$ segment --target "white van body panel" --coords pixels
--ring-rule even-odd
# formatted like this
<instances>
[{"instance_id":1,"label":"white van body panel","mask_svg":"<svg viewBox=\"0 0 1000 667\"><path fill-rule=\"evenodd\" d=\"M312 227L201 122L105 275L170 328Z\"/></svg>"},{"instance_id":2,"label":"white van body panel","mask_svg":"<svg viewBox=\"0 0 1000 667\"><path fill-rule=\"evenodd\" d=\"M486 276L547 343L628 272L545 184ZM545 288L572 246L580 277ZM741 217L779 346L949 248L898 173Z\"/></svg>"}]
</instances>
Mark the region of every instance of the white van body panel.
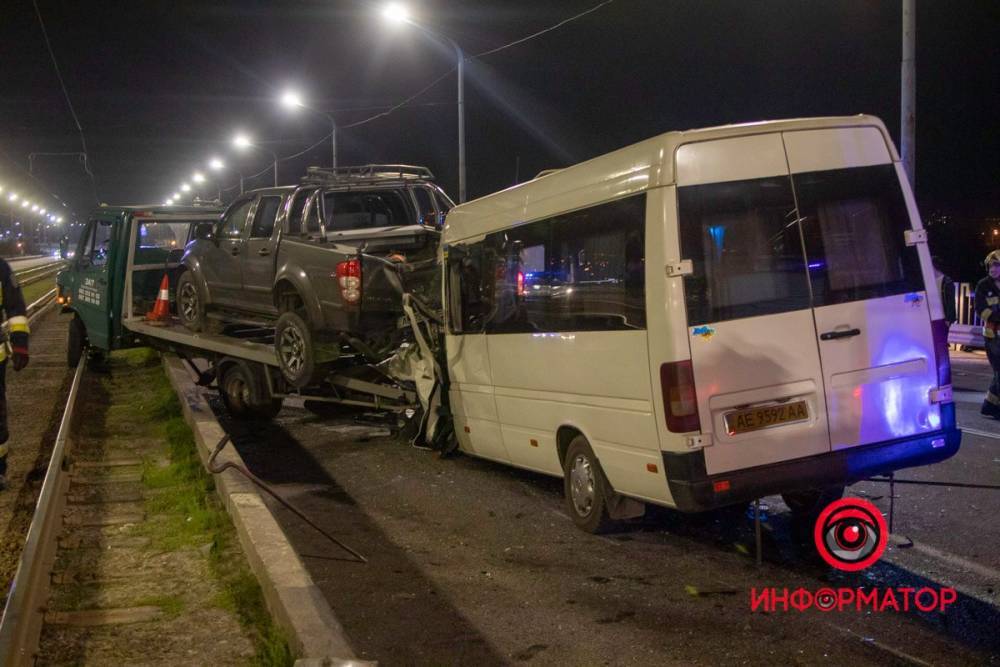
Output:
<instances>
[{"instance_id":1,"label":"white van body panel","mask_svg":"<svg viewBox=\"0 0 1000 667\"><path fill-rule=\"evenodd\" d=\"M889 148L879 130L874 127L851 127L834 129L803 130L792 132L786 132L782 135L787 153L788 167L792 173L799 173L849 167L858 167L892 163L892 157Z\"/></svg>"},{"instance_id":2,"label":"white van body panel","mask_svg":"<svg viewBox=\"0 0 1000 667\"><path fill-rule=\"evenodd\" d=\"M676 186L685 186L741 180L787 174L787 163L780 133L772 133L703 141L681 145L676 152Z\"/></svg>"},{"instance_id":3,"label":"white van body panel","mask_svg":"<svg viewBox=\"0 0 1000 667\"><path fill-rule=\"evenodd\" d=\"M937 407L918 399L936 380L928 318L941 310L938 296L924 293L918 307L911 294L814 308L718 322L697 334L686 318L685 279L675 271L682 259L678 215L678 188L862 166L898 163L898 156L881 121L868 115L755 123L664 134L457 207L448 214L442 237L442 250L479 241L486 235L645 192L645 330L470 334L446 336L452 406L460 447L470 454L561 477L559 430L569 428L586 436L616 492L668 506L673 503L664 471L664 453L681 454L703 447L706 473L711 475L830 452L834 447L862 444L870 433L877 441L934 428ZM667 428L660 365L692 359L701 433L673 433ZM730 434L724 414L752 405L801 400L808 406L808 418L774 428ZM821 343L817 334L861 319L870 334ZM728 287L750 293L769 274L747 271ZM911 191L902 184L911 221L920 228ZM913 317L912 333L901 335L891 325ZM924 284L929 284L927 248L920 246ZM876 419L874 405L900 405ZM894 313L892 317L873 317L872 308ZM878 347L876 339L899 347Z\"/></svg>"},{"instance_id":4,"label":"white van body panel","mask_svg":"<svg viewBox=\"0 0 1000 667\"><path fill-rule=\"evenodd\" d=\"M446 336L447 359L451 381L449 396L455 422L455 430L461 449L468 453L503 462L510 462L497 418L493 383L485 334L458 336Z\"/></svg>"},{"instance_id":5,"label":"white van body panel","mask_svg":"<svg viewBox=\"0 0 1000 667\"><path fill-rule=\"evenodd\" d=\"M685 435L671 432L667 427L660 370L662 364L690 357L690 349L684 307L684 293L683 276L666 277L665 266L681 259L677 225L676 187L670 186L649 191L647 195L646 241L646 303L649 357L650 361L649 372L653 406L661 450L679 452L688 450Z\"/></svg>"}]
</instances>

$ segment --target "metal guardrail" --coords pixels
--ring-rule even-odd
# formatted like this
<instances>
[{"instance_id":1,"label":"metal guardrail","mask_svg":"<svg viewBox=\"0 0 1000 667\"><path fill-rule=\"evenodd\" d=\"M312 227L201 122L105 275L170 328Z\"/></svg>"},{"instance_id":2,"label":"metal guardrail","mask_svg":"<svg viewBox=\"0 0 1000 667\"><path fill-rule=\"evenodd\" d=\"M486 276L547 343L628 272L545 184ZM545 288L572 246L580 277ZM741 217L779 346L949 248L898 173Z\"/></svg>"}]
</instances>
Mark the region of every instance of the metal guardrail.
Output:
<instances>
[{"instance_id":1,"label":"metal guardrail","mask_svg":"<svg viewBox=\"0 0 1000 667\"><path fill-rule=\"evenodd\" d=\"M956 322L950 327L948 335L948 343L953 345L984 348L985 344L982 334L983 323L976 312L974 305L974 289L970 283L955 283Z\"/></svg>"},{"instance_id":2,"label":"metal guardrail","mask_svg":"<svg viewBox=\"0 0 1000 667\"><path fill-rule=\"evenodd\" d=\"M69 480L66 460L69 449L69 439L77 396L86 364L83 360L77 366L36 508L0 623L0 664L9 667L33 664L44 617L42 611L48 595L48 581L57 545L56 540L62 527L62 517Z\"/></svg>"},{"instance_id":3,"label":"metal guardrail","mask_svg":"<svg viewBox=\"0 0 1000 667\"><path fill-rule=\"evenodd\" d=\"M22 271L15 271L15 275L22 286L31 284L37 282L57 273L66 263L62 261L57 261L37 267L33 267Z\"/></svg>"}]
</instances>

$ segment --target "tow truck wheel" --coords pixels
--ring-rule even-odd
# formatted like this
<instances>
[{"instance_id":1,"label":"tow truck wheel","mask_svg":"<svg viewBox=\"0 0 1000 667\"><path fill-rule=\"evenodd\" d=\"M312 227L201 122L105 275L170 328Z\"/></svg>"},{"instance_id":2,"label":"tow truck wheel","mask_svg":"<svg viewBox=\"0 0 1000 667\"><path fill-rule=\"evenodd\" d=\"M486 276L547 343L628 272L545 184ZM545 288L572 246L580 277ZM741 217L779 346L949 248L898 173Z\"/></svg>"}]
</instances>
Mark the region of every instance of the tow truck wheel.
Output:
<instances>
[{"instance_id":1,"label":"tow truck wheel","mask_svg":"<svg viewBox=\"0 0 1000 667\"><path fill-rule=\"evenodd\" d=\"M67 350L67 363L69 367L76 367L79 363L83 355L86 348L86 333L84 324L78 315L74 313L73 319L70 321Z\"/></svg>"},{"instance_id":2,"label":"tow truck wheel","mask_svg":"<svg viewBox=\"0 0 1000 667\"><path fill-rule=\"evenodd\" d=\"M237 363L229 366L225 369L219 382L219 388L222 400L231 416L235 419L249 421L265 421L274 418L282 407L281 399L266 399L261 397L267 392L264 388L260 386L259 380L245 365Z\"/></svg>"},{"instance_id":3,"label":"tow truck wheel","mask_svg":"<svg viewBox=\"0 0 1000 667\"><path fill-rule=\"evenodd\" d=\"M198 332L203 330L205 326L205 306L198 286L190 271L185 271L179 278L176 291L177 297L177 310L179 318L184 326L192 331Z\"/></svg>"},{"instance_id":4,"label":"tow truck wheel","mask_svg":"<svg viewBox=\"0 0 1000 667\"><path fill-rule=\"evenodd\" d=\"M275 337L275 346L280 369L284 378L290 385L301 389L311 384L317 367L315 346L312 333L305 319L296 312L288 311L281 314L276 324Z\"/></svg>"},{"instance_id":5,"label":"tow truck wheel","mask_svg":"<svg viewBox=\"0 0 1000 667\"><path fill-rule=\"evenodd\" d=\"M608 510L608 500L611 490L603 471L586 438L578 434L570 443L564 461L564 494L568 511L575 524L586 532L597 534L608 532L616 526L616 522L610 518Z\"/></svg>"}]
</instances>

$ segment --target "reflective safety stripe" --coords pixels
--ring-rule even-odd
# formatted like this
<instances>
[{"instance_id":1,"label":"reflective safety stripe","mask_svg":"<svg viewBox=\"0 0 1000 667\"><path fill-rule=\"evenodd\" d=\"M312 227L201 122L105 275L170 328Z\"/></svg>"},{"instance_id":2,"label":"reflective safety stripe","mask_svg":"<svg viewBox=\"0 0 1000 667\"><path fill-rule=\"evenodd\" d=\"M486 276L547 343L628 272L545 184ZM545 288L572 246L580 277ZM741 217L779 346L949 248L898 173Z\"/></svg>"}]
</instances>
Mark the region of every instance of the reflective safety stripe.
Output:
<instances>
[{"instance_id":1,"label":"reflective safety stripe","mask_svg":"<svg viewBox=\"0 0 1000 667\"><path fill-rule=\"evenodd\" d=\"M985 308L980 314L981 319L984 323L988 321L993 312L992 308Z\"/></svg>"},{"instance_id":2,"label":"reflective safety stripe","mask_svg":"<svg viewBox=\"0 0 1000 667\"><path fill-rule=\"evenodd\" d=\"M982 334L984 338L990 339L995 337L995 332L991 329L987 327L983 327Z\"/></svg>"},{"instance_id":3,"label":"reflective safety stripe","mask_svg":"<svg viewBox=\"0 0 1000 667\"><path fill-rule=\"evenodd\" d=\"M9 329L11 333L19 332L30 333L30 331L27 317L23 316L14 316L7 319L10 329Z\"/></svg>"},{"instance_id":4,"label":"reflective safety stripe","mask_svg":"<svg viewBox=\"0 0 1000 667\"><path fill-rule=\"evenodd\" d=\"M8 355L8 343L4 343L0 345L0 362L4 361Z\"/></svg>"},{"instance_id":5,"label":"reflective safety stripe","mask_svg":"<svg viewBox=\"0 0 1000 667\"><path fill-rule=\"evenodd\" d=\"M1000 405L1000 397L988 391L986 395L986 401L992 404L996 405Z\"/></svg>"},{"instance_id":6,"label":"reflective safety stripe","mask_svg":"<svg viewBox=\"0 0 1000 667\"><path fill-rule=\"evenodd\" d=\"M2 458L6 457L9 451L9 447L10 446L5 443L4 444L0 444L0 458Z\"/></svg>"},{"instance_id":7,"label":"reflective safety stripe","mask_svg":"<svg viewBox=\"0 0 1000 667\"><path fill-rule=\"evenodd\" d=\"M987 296L986 301L989 306L993 306L998 304L999 302L1000 304L1000 297L988 297Z\"/></svg>"}]
</instances>

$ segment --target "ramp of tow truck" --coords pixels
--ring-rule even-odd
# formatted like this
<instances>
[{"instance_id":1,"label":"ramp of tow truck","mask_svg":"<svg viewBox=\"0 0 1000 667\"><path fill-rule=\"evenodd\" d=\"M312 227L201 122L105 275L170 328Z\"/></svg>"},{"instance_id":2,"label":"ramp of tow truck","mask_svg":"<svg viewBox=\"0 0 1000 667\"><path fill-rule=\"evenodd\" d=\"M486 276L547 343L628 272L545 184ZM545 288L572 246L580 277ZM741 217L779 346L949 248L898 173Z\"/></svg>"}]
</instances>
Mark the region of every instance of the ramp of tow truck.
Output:
<instances>
[{"instance_id":1,"label":"ramp of tow truck","mask_svg":"<svg viewBox=\"0 0 1000 667\"><path fill-rule=\"evenodd\" d=\"M164 341L189 351L210 351L218 354L274 366L278 365L272 342L260 342L260 336L243 338L232 335L225 335L201 332L192 332L174 319L162 324L154 324L141 318L123 319L124 328L146 339L154 339Z\"/></svg>"}]
</instances>

